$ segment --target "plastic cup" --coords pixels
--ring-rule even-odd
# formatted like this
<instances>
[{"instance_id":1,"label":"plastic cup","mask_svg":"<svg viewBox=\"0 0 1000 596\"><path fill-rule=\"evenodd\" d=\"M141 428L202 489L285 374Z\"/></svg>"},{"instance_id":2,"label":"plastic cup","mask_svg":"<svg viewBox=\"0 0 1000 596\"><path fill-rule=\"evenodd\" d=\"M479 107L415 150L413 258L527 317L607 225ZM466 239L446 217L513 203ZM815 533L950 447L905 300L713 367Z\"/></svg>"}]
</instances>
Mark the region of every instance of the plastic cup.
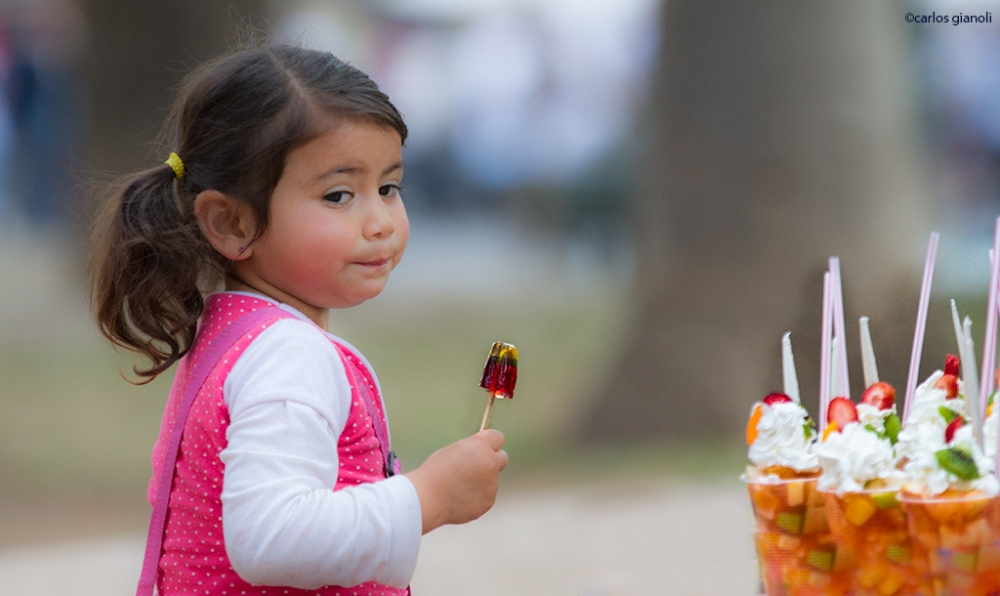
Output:
<instances>
[{"instance_id":1,"label":"plastic cup","mask_svg":"<svg viewBox=\"0 0 1000 596\"><path fill-rule=\"evenodd\" d=\"M917 576L919 594L929 596L986 596L1000 593L1000 496L987 497L976 490L949 496L924 497L902 492L899 497L906 512L911 543L913 547L912 567Z\"/></svg>"},{"instance_id":2,"label":"plastic cup","mask_svg":"<svg viewBox=\"0 0 1000 596\"><path fill-rule=\"evenodd\" d=\"M843 562L830 535L825 499L817 489L817 477L766 480L744 478L747 484L755 520L754 535L763 585L767 596L825 596L844 593Z\"/></svg>"},{"instance_id":3,"label":"plastic cup","mask_svg":"<svg viewBox=\"0 0 1000 596\"><path fill-rule=\"evenodd\" d=\"M911 565L912 556L906 514L895 490L876 489L843 493L823 492L831 535L840 558L851 563L845 573L851 594L859 596L913 596L916 592L916 581Z\"/></svg>"}]
</instances>

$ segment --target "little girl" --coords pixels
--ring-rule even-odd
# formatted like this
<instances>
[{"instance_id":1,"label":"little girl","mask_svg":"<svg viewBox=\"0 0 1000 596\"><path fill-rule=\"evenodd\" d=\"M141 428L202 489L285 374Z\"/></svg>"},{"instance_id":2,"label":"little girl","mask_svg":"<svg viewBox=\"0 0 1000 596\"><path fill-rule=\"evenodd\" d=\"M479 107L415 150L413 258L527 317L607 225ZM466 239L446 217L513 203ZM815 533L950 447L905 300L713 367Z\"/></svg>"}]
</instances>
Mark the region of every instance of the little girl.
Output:
<instances>
[{"instance_id":1,"label":"little girl","mask_svg":"<svg viewBox=\"0 0 1000 596\"><path fill-rule=\"evenodd\" d=\"M408 224L399 189L403 173L401 149L408 132L397 109L365 74L326 53L285 46L240 51L204 65L186 78L167 129L174 150L165 164L128 178L97 224L91 279L97 321L109 340L147 357L151 365L135 373L149 380L179 363L152 458L154 471L148 494L154 510L140 590L165 595L405 594L415 568L421 535L440 526L474 520L492 507L507 457L500 432L487 430L443 448L407 475L396 474L379 386L366 359L348 343L325 332L330 309L357 305L380 294L407 246ZM225 289L204 296L203 287Z\"/></svg>"}]
</instances>

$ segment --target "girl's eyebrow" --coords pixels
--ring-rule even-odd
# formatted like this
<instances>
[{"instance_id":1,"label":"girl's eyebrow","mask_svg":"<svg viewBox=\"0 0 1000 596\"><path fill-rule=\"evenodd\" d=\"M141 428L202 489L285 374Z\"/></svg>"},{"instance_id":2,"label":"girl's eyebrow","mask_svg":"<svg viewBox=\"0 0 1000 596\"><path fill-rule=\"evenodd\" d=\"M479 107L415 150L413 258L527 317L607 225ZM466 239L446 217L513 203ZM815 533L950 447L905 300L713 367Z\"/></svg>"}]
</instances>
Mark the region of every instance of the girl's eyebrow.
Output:
<instances>
[{"instance_id":1,"label":"girl's eyebrow","mask_svg":"<svg viewBox=\"0 0 1000 596\"><path fill-rule=\"evenodd\" d=\"M307 184L313 184L327 179L334 176L343 174L350 175L362 173L367 171L365 167L360 165L344 165L342 166L336 166L310 179ZM383 177L398 170L402 169L402 162L396 162L385 169L382 174Z\"/></svg>"}]
</instances>

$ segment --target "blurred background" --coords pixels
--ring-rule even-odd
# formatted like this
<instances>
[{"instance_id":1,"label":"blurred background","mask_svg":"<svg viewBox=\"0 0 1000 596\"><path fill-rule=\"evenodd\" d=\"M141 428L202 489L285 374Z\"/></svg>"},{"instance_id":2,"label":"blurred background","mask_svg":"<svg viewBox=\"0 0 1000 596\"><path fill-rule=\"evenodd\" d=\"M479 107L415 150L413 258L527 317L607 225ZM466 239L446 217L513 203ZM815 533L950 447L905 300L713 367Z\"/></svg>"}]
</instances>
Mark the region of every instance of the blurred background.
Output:
<instances>
[{"instance_id":1,"label":"blurred background","mask_svg":"<svg viewBox=\"0 0 1000 596\"><path fill-rule=\"evenodd\" d=\"M115 351L94 331L85 290L89 220L109 179L162 162L171 149L156 142L178 80L196 64L242 44L274 39L330 50L370 74L397 104L410 126L403 191L413 230L407 256L378 300L332 316L331 329L363 350L380 376L392 422L394 448L410 470L437 448L476 430L487 397L476 385L489 348L496 339L517 344L522 363L516 400L496 405L493 426L506 432L511 461L497 510L481 522L428 537L414 585L434 594L639 594L672 586L685 594L753 593L756 583L748 513L738 476L744 463L743 428L751 402L780 387L780 336L790 329L805 405L816 414L822 275L832 254L842 258L853 395L862 391L856 320L869 315L881 375L903 394L924 255L931 230L942 232L920 377L930 374L954 348L947 303L952 297L982 335L994 219L1000 214L1000 21L992 22L994 3L968 0L732 4L723 0L178 0L168 3L127 3L114 0L0 0L0 529L0 582L24 575L29 555L62 544L111 544L129 590L149 512L144 496L149 459L171 375L138 388L126 382L135 358ZM467 556L485 543L505 544L531 572L482 565L489 587ZM912 24L904 14L992 15L987 23ZM89 570L114 568L108 557L81 565ZM613 558L632 547L653 558Z\"/></svg>"}]
</instances>

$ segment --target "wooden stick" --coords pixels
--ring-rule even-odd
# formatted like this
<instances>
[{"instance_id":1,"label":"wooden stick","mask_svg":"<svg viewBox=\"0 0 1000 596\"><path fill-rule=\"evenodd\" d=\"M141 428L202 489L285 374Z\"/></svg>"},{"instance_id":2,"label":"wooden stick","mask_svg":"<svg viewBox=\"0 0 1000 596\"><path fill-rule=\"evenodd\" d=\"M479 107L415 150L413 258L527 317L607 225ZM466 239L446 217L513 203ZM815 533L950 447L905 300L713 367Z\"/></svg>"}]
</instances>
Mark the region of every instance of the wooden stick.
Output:
<instances>
[{"instance_id":1,"label":"wooden stick","mask_svg":"<svg viewBox=\"0 0 1000 596\"><path fill-rule=\"evenodd\" d=\"M496 394L491 391L490 396L484 415L480 429L479 428L480 432L484 430L488 427L489 422L493 405L496 399Z\"/></svg>"}]
</instances>

